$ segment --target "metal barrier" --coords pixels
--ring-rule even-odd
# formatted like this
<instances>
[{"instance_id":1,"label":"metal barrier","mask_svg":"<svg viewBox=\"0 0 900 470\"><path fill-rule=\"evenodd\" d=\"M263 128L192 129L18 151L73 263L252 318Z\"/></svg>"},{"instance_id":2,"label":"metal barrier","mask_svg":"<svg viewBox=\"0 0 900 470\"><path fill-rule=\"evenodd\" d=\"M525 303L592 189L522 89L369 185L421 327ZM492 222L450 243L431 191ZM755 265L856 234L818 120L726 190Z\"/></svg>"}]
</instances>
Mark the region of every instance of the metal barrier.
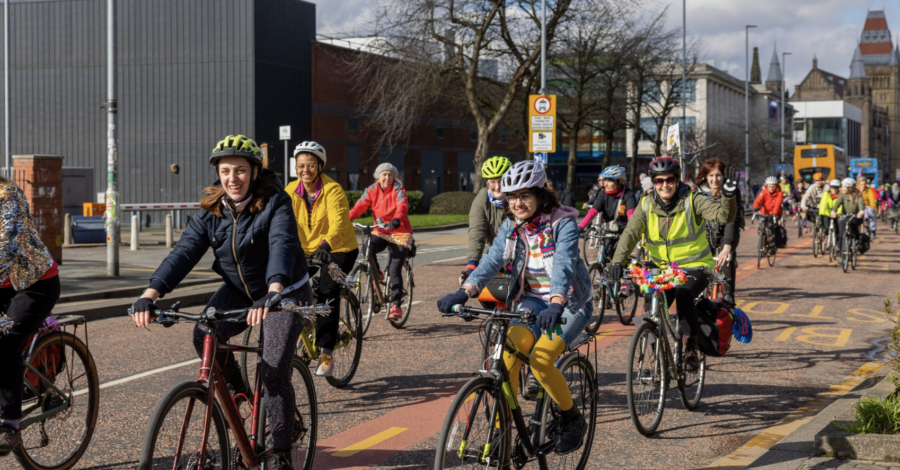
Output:
<instances>
[{"instance_id":1,"label":"metal barrier","mask_svg":"<svg viewBox=\"0 0 900 470\"><path fill-rule=\"evenodd\" d=\"M169 211L175 229L182 230L184 227L183 222L182 211L187 210L200 210L200 203L149 203L147 204L119 204L119 210L122 212L134 212L137 214L139 230L143 225L142 211Z\"/></svg>"}]
</instances>

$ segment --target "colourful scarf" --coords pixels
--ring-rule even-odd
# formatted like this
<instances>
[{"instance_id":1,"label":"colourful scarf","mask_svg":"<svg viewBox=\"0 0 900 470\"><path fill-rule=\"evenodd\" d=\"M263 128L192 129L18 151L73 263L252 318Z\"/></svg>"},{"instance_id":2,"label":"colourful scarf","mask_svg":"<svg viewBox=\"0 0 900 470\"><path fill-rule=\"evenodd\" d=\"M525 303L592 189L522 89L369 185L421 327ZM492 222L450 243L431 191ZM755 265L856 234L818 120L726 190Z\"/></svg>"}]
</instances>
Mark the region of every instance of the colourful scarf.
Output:
<instances>
[{"instance_id":1,"label":"colourful scarf","mask_svg":"<svg viewBox=\"0 0 900 470\"><path fill-rule=\"evenodd\" d=\"M548 277L552 277L553 257L555 250L555 243L552 230L551 218L551 214L540 214L528 221L522 221L516 220L507 231L506 244L504 251L504 265L511 267L515 261L515 250L519 227L525 230L530 235L540 232L540 247L544 264Z\"/></svg>"}]
</instances>

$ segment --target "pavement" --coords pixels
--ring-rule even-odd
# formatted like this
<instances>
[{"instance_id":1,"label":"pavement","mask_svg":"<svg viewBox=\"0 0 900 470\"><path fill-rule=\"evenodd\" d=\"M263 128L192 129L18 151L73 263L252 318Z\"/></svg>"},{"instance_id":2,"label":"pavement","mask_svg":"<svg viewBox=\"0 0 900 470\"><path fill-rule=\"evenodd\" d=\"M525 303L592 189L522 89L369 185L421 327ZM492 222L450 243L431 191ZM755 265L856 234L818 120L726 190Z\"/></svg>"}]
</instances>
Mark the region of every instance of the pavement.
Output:
<instances>
[{"instance_id":1,"label":"pavement","mask_svg":"<svg viewBox=\"0 0 900 470\"><path fill-rule=\"evenodd\" d=\"M798 240L792 233L788 248L780 251L774 266L755 267L755 229L748 224L739 251L738 301L754 322L754 341L749 344L734 344L726 357L709 359L709 376L699 409L686 412L671 389L661 427L653 437L640 437L629 420L624 391L626 359L633 329L608 314L595 345L600 397L597 428L588 469L688 469L704 467L786 469L817 468L883 468L898 464L845 461L814 456L814 436L862 393L888 372L875 360L893 323L882 311L883 300L896 294L900 235L882 234L854 271L844 274L832 263L811 256L808 236ZM417 235L420 247L415 266L417 303L406 327L397 331L376 317L365 339L359 371L347 389L335 389L319 378L315 380L319 406L319 436L314 469L379 468L432 468L438 431L455 392L479 366L479 325L439 317L433 302L456 288L458 274L464 264L466 230L456 230ZM155 405L171 386L196 377L197 361L190 340L192 325L179 324L169 329L138 330L123 316L89 322L90 348L100 371L102 409L97 430L87 452L75 469L135 469L143 432ZM105 247L64 249L63 284L78 282L102 291ZM147 247L138 252L121 251L122 264L134 286L143 288L150 273L167 252L146 235ZM61 304L86 311L105 301L131 302L133 297ZM199 281L212 260L204 258L196 274ZM0 470L18 468L13 460L1 459ZM200 284L183 290L209 288Z\"/></svg>"}]
</instances>

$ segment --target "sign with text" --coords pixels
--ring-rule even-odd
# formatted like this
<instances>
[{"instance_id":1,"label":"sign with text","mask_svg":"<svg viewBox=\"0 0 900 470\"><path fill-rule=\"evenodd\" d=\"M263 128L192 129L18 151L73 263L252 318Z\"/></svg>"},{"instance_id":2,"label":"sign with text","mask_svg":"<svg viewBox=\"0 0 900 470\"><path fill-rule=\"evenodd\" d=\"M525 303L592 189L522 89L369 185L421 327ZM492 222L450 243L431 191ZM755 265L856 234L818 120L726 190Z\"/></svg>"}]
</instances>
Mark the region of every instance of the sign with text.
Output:
<instances>
[{"instance_id":1,"label":"sign with text","mask_svg":"<svg viewBox=\"0 0 900 470\"><path fill-rule=\"evenodd\" d=\"M557 114L556 103L556 95L529 95L529 105L528 109L529 115L529 151L533 153L542 152L547 152L552 153L556 152L556 118Z\"/></svg>"}]
</instances>

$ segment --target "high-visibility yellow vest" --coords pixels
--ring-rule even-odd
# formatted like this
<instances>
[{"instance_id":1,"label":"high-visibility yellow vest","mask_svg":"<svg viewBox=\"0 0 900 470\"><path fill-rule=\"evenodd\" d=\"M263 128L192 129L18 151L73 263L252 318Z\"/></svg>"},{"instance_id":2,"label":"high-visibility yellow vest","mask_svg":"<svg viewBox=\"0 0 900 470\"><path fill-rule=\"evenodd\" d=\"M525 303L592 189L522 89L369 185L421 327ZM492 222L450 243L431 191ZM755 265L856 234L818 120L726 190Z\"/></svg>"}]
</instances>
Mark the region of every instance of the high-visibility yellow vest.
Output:
<instances>
[{"instance_id":1,"label":"high-visibility yellow vest","mask_svg":"<svg viewBox=\"0 0 900 470\"><path fill-rule=\"evenodd\" d=\"M642 209L647 218L646 227L646 235L649 255L652 261L660 267L665 267L674 262L681 268L714 267L714 263L705 231L700 221L695 218L693 211L693 192L685 201L685 210L674 214L667 219L661 217L651 210L651 202L649 197L642 198ZM668 221L669 225L668 235L665 239L660 236L660 224Z\"/></svg>"}]
</instances>

